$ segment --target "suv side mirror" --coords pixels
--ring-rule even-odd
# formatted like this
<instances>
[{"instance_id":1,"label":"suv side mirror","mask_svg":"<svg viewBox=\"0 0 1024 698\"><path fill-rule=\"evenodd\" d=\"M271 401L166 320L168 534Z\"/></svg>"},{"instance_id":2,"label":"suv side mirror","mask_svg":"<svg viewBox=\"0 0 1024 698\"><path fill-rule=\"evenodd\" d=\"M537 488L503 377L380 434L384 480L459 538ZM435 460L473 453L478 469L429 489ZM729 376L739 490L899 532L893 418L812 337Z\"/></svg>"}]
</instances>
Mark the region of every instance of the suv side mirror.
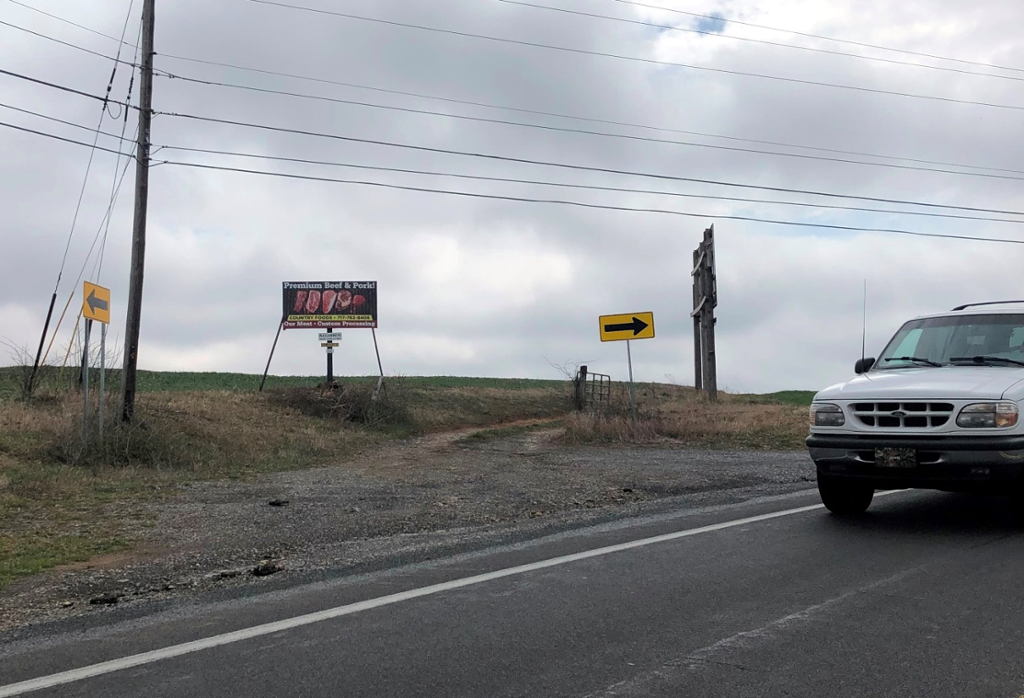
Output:
<instances>
[{"instance_id":1,"label":"suv side mirror","mask_svg":"<svg viewBox=\"0 0 1024 698\"><path fill-rule=\"evenodd\" d=\"M870 370L874 365L877 360L873 357L869 357L858 360L855 365L855 373L859 375L863 374Z\"/></svg>"}]
</instances>

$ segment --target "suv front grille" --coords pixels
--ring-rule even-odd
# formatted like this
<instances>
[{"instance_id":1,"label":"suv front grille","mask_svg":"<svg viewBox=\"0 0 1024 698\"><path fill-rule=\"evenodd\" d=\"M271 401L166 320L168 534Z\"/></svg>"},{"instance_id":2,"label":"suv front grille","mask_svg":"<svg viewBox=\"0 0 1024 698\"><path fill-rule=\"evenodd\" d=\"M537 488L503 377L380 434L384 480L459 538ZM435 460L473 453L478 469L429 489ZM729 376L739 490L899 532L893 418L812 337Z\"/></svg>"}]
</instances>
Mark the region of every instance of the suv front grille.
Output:
<instances>
[{"instance_id":1,"label":"suv front grille","mask_svg":"<svg viewBox=\"0 0 1024 698\"><path fill-rule=\"evenodd\" d=\"M880 402L878 403L854 403L850 407L855 417L865 426L877 428L932 428L942 426L949 422L955 407L951 403L932 402Z\"/></svg>"}]
</instances>

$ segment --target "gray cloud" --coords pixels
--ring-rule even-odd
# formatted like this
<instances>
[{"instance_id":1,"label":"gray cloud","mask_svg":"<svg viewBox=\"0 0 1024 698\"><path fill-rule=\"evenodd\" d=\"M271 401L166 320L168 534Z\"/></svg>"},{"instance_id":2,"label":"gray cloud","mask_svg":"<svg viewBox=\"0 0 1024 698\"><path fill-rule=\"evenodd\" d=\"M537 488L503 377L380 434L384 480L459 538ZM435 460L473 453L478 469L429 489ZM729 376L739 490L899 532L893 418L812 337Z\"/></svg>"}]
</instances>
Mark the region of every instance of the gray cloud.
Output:
<instances>
[{"instance_id":1,"label":"gray cloud","mask_svg":"<svg viewBox=\"0 0 1024 698\"><path fill-rule=\"evenodd\" d=\"M201 370L261 371L280 309L280 282L287 279L376 279L381 283L381 351L387 372L558 377L549 362L584 362L622 379L625 348L597 342L597 314L638 310L655 311L659 337L634 346L638 379L692 381L689 270L691 252L705 226L715 222L719 245L721 384L739 390L814 388L844 377L860 351L860 287L869 282L869 343L877 349L904 319L966 301L1014 296L1022 249L1005 245L808 230L717 220L727 214L1023 239L1020 226L465 181L158 151L157 158L498 194L709 213L698 219L474 199L163 166L153 169L141 366ZM157 68L190 77L445 112L722 144L736 143L504 112L261 75L170 59L169 54L445 97L719 134L1022 170L1018 112L829 89L444 36L246 3L189 2L158 3ZM737 182L1024 211L1019 182L785 158L478 123L240 91L157 77L155 109L434 147ZM553 14L486 0L452 0L444 4L345 2L345 12L539 42L723 68L1009 104L1019 103L1017 82L896 66ZM88 150L3 129L0 174L5 252L0 258L0 335L25 346L37 342L84 173ZM753 2L707 0L700 9L748 21L1008 65L1024 65L1024 46L1016 35L1024 9L1010 1L969 8L950 1L774 3L769 13ZM536 167L211 124L162 115L154 123L155 144L551 181L772 198L764 192ZM11 69L100 95L110 74L110 63L3 27L2 57ZM108 202L115 156L97 154L61 288L63 307ZM102 281L115 292L114 332L121 335L130 250L131 170L110 228ZM92 126L100 114L98 103L4 77L5 102ZM128 3L38 1L38 7L118 36ZM317 373L324 358L311 332L288 331L281 341L275 372ZM110 54L117 45L11 5L0 10L4 19ZM348 331L338 356L342 373L368 373L377 368L368 332ZM0 109L0 119L84 141L92 134ZM832 43L767 33L727 22L724 34L787 40L827 49ZM652 17L617 3L563 5L627 17ZM956 65L845 46L843 50L945 65ZM113 94L125 95L129 72L121 67ZM691 18L656 15L691 27Z\"/></svg>"}]
</instances>

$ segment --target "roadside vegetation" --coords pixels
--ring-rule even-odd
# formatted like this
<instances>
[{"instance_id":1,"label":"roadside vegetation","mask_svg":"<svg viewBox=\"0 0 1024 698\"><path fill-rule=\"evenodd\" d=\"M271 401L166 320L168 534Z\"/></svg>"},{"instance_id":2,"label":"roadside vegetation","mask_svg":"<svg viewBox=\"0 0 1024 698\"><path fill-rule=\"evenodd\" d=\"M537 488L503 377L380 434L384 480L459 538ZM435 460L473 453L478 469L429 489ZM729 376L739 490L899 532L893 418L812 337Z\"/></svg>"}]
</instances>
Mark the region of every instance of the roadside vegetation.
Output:
<instances>
[{"instance_id":1,"label":"roadside vegetation","mask_svg":"<svg viewBox=\"0 0 1024 698\"><path fill-rule=\"evenodd\" d=\"M682 443L689 447L715 449L792 450L802 448L808 431L806 412L814 393L794 391L764 395L733 395L720 393L718 402L712 403L692 388L663 385L639 385L636 391L636 419L634 423L627 390L623 386L614 391L606 404L592 406L590 410L571 414L565 420L564 440L571 444Z\"/></svg>"},{"instance_id":2,"label":"roadside vegetation","mask_svg":"<svg viewBox=\"0 0 1024 698\"><path fill-rule=\"evenodd\" d=\"M147 501L173 494L189 482L249 479L267 473L341 463L393 439L464 429L461 443L485 442L540 428L564 428L564 444L672 443L711 448L796 448L802 444L809 394L787 393L774 396L724 396L718 405L707 404L691 389L666 385L639 386L640 422L633 431L624 390L601 411L570 415L571 385L565 381L437 377L392 377L375 400L376 378L344 378L342 389L326 390L312 377L269 377L264 392L257 392L259 376L223 373L176 373L140 372L135 423L127 428L116 423L117 372L108 377L105 438L81 441L82 400L76 371L44 368L32 400L23 400L24 368L0 368L0 589L27 574L131 548L126 523L147 526Z\"/></svg>"}]
</instances>

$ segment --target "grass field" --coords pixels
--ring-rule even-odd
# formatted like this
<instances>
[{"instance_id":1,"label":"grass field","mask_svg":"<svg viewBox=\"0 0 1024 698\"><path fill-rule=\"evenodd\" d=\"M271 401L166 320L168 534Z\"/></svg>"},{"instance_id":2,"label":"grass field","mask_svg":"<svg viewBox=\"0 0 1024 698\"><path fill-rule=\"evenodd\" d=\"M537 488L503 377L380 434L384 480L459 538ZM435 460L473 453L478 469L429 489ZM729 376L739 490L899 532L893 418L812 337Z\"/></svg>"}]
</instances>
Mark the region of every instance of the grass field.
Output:
<instances>
[{"instance_id":1,"label":"grass field","mask_svg":"<svg viewBox=\"0 0 1024 698\"><path fill-rule=\"evenodd\" d=\"M73 387L78 377L66 370L61 387L56 371L42 375L36 399L20 401L23 368L0 368L0 587L48 568L131 547L131 531L147 525L145 501L171 493L190 481L248 479L264 473L339 463L396 438L457 429L474 429L462 438L467 444L501 438L537 427L565 426L569 443L615 443L638 440L623 413L600 419L569 415L571 386L568 381L449 377L402 377L387 380L384 400L369 404L376 378L342 378L346 390L342 396L315 391L319 377L269 377L265 392L257 392L260 376L226 373L184 373L140 372L136 423L128 430L110 422L106 442L84 451L80 440L81 396ZM672 439L684 444L716 448L799 448L804 432L811 393L787 392L765 395L723 396L720 405L708 405L690 388L660 385L638 386L648 441ZM109 379L108 416L116 412L117 374ZM625 391L618 385L620 408Z\"/></svg>"}]
</instances>

